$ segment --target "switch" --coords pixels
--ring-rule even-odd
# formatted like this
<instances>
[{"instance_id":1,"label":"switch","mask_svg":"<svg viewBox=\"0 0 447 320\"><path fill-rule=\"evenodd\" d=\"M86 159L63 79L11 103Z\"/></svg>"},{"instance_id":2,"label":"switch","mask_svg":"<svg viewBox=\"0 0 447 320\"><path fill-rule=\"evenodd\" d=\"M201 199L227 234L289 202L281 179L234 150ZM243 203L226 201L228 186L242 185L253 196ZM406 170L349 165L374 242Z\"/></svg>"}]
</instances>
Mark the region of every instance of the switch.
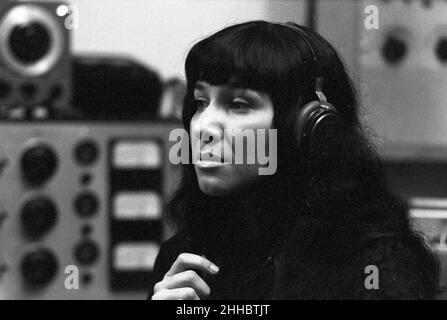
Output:
<instances>
[{"instance_id":1,"label":"switch","mask_svg":"<svg viewBox=\"0 0 447 320\"><path fill-rule=\"evenodd\" d=\"M0 146L0 174L2 173L4 169L7 165L9 161L3 149Z\"/></svg>"},{"instance_id":2,"label":"switch","mask_svg":"<svg viewBox=\"0 0 447 320\"><path fill-rule=\"evenodd\" d=\"M447 37L445 36L441 38L440 38L437 43L435 48L435 52L437 57L441 63L447 63Z\"/></svg>"},{"instance_id":3,"label":"switch","mask_svg":"<svg viewBox=\"0 0 447 320\"><path fill-rule=\"evenodd\" d=\"M1 204L0 205L0 228L3 225L4 221L8 218L8 214L6 210L5 210Z\"/></svg>"},{"instance_id":4,"label":"switch","mask_svg":"<svg viewBox=\"0 0 447 320\"><path fill-rule=\"evenodd\" d=\"M3 276L8 270L9 268L4 258L0 255L0 282Z\"/></svg>"}]
</instances>

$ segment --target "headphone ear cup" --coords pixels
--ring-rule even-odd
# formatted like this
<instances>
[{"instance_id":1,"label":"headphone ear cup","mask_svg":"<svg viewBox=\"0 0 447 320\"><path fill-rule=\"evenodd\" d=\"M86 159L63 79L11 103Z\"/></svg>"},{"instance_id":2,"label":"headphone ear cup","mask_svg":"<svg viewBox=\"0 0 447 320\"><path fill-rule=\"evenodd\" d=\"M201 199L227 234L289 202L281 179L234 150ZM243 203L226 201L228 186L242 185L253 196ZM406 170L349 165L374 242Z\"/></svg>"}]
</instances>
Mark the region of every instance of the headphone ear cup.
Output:
<instances>
[{"instance_id":1,"label":"headphone ear cup","mask_svg":"<svg viewBox=\"0 0 447 320\"><path fill-rule=\"evenodd\" d=\"M343 146L345 127L342 119L339 114L333 106L325 102L325 107L321 106L320 101L312 101L304 106L298 113L296 117L295 128L296 139L300 150L310 156L313 161L317 161L331 159L338 153Z\"/></svg>"},{"instance_id":2,"label":"headphone ear cup","mask_svg":"<svg viewBox=\"0 0 447 320\"><path fill-rule=\"evenodd\" d=\"M325 110L314 117L313 116L312 123L309 128L310 132L308 135L308 152L313 162L323 163L326 166L332 164L336 165L340 159L344 155L345 141L346 127L343 122L338 113L331 110Z\"/></svg>"},{"instance_id":3,"label":"headphone ear cup","mask_svg":"<svg viewBox=\"0 0 447 320\"><path fill-rule=\"evenodd\" d=\"M299 110L295 116L294 131L298 148L303 151L307 150L309 146L309 139L308 139L310 132L309 125L312 121L312 115L320 109L320 101L311 101Z\"/></svg>"}]
</instances>

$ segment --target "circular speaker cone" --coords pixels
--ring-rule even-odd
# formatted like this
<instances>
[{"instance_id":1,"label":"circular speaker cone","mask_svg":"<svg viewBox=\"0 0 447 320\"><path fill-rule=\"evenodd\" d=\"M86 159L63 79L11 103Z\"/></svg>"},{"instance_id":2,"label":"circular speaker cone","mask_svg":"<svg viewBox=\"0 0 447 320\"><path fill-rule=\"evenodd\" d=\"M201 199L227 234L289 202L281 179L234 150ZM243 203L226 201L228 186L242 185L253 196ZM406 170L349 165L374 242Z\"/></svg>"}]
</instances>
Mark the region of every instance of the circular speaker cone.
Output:
<instances>
[{"instance_id":1,"label":"circular speaker cone","mask_svg":"<svg viewBox=\"0 0 447 320\"><path fill-rule=\"evenodd\" d=\"M49 51L51 47L51 38L50 34L44 25L38 22L29 22L25 24L15 26L12 30L9 37L9 45L14 56L21 62L28 65L35 63L44 57Z\"/></svg>"},{"instance_id":2,"label":"circular speaker cone","mask_svg":"<svg viewBox=\"0 0 447 320\"><path fill-rule=\"evenodd\" d=\"M37 5L24 4L18 5L5 14L4 18L0 22L0 58L6 66L16 73L22 76L33 77L41 76L53 69L60 59L67 44L64 35L65 31L62 26L58 21L56 15L51 13L44 8Z\"/></svg>"}]
</instances>

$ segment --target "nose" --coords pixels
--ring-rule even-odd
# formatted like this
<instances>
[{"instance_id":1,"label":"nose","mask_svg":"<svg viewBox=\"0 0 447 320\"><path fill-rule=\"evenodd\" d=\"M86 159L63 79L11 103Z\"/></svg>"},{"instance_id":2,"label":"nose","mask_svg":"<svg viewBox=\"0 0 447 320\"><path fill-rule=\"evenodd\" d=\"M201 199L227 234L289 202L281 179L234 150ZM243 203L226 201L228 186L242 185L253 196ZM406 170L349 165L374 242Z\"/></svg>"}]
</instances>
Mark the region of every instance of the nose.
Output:
<instances>
[{"instance_id":1,"label":"nose","mask_svg":"<svg viewBox=\"0 0 447 320\"><path fill-rule=\"evenodd\" d=\"M204 110L196 115L196 119L193 118L191 126L192 131L196 138L200 139L200 148L202 149L205 145L218 143L222 138L223 132L225 125L226 118L226 114L222 107L212 101Z\"/></svg>"}]
</instances>

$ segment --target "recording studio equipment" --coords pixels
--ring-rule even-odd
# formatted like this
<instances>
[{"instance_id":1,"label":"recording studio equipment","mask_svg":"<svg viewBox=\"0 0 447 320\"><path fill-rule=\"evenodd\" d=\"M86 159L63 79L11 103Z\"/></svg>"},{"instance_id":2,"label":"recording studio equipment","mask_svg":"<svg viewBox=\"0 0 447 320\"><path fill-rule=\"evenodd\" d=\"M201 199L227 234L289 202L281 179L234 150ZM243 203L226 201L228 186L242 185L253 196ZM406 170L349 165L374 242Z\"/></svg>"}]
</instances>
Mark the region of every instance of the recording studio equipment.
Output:
<instances>
[{"instance_id":1,"label":"recording studio equipment","mask_svg":"<svg viewBox=\"0 0 447 320\"><path fill-rule=\"evenodd\" d=\"M390 188L409 202L412 221L416 228L426 234L433 248L437 249L441 264L441 286L447 287L447 253L445 240L447 233L447 207L445 197L447 188L445 175L447 163L447 114L445 106L447 99L447 22L447 1L441 0L426 1L420 0L389 0L341 1L321 0L319 6L317 31L330 40L342 54L351 70L360 90L362 102L362 116L368 128L372 128L376 145L386 167ZM377 18L377 28L365 23ZM339 20L347 21L339 24ZM447 298L444 292L443 299Z\"/></svg>"},{"instance_id":2,"label":"recording studio equipment","mask_svg":"<svg viewBox=\"0 0 447 320\"><path fill-rule=\"evenodd\" d=\"M359 77L362 83L363 98L367 121L381 138L378 144L384 159L391 188L409 202L413 225L419 230L425 233L430 243L437 250L442 269L440 280L441 286L445 289L447 282L447 247L445 242L447 217L447 211L444 199L446 188L443 178L447 162L447 154L445 146L447 139L447 114L445 106L447 99L447 72L445 44L447 37L447 1L397 1L364 1L364 6L375 5L380 13L379 29L360 28L359 39ZM447 297L445 292L441 298Z\"/></svg>"},{"instance_id":3,"label":"recording studio equipment","mask_svg":"<svg viewBox=\"0 0 447 320\"><path fill-rule=\"evenodd\" d=\"M184 98L187 92L186 82L179 78L175 77L169 79L165 81L163 88L163 93L161 98L159 112L159 116L164 119L175 119L181 122L181 112Z\"/></svg>"},{"instance_id":4,"label":"recording studio equipment","mask_svg":"<svg viewBox=\"0 0 447 320\"><path fill-rule=\"evenodd\" d=\"M171 130L181 126L179 122L155 121L5 121L0 124L0 220L0 299L146 299L151 272L160 243L170 235L170 231L162 221L162 210L177 181L177 169L171 165L167 155L170 145L168 137ZM77 289L70 286L69 276L77 276L79 281ZM79 274L70 273L73 267Z\"/></svg>"},{"instance_id":5,"label":"recording studio equipment","mask_svg":"<svg viewBox=\"0 0 447 320\"><path fill-rule=\"evenodd\" d=\"M163 88L162 82L156 72L138 62L126 57L114 56L78 56L73 56L73 107L80 113L80 117L84 119L152 119L158 117L159 106Z\"/></svg>"},{"instance_id":6,"label":"recording studio equipment","mask_svg":"<svg viewBox=\"0 0 447 320\"><path fill-rule=\"evenodd\" d=\"M5 109L20 107L30 108L37 105L43 105L55 110L63 110L67 108L71 99L71 85L70 34L64 24L66 16L58 14L58 9L65 4L58 2L27 2L3 0L0 3L0 108Z\"/></svg>"},{"instance_id":7,"label":"recording studio equipment","mask_svg":"<svg viewBox=\"0 0 447 320\"><path fill-rule=\"evenodd\" d=\"M363 19L359 20L359 70L359 77L362 83L364 102L368 122L383 139L384 148L389 154L413 150L424 149L428 146L438 148L447 142L447 114L445 106L447 99L447 49L447 2L442 0L434 1L364 1L362 6L375 5L380 13L379 29L367 29L363 24ZM421 150L420 154L424 154L425 150Z\"/></svg>"}]
</instances>

